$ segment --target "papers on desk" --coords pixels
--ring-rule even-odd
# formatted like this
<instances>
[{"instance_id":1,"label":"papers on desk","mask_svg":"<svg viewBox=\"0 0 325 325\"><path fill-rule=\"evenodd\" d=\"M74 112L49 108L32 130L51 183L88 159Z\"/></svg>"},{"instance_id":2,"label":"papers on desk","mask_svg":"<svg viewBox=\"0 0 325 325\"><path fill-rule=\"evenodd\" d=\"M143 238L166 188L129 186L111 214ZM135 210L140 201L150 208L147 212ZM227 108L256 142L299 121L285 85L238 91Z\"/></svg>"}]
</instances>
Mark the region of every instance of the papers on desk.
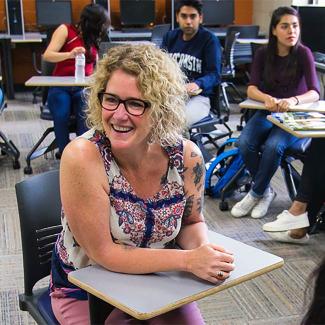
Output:
<instances>
[{"instance_id":1,"label":"papers on desk","mask_svg":"<svg viewBox=\"0 0 325 325\"><path fill-rule=\"evenodd\" d=\"M310 112L312 111L325 113L325 100L321 100L316 102L311 103L303 104L296 105L289 108L289 111L296 112ZM264 103L254 100L250 99L246 99L246 100L240 103L239 106L240 108L255 109L264 109L265 111L265 107Z\"/></svg>"},{"instance_id":2,"label":"papers on desk","mask_svg":"<svg viewBox=\"0 0 325 325\"><path fill-rule=\"evenodd\" d=\"M273 113L272 116L282 123L284 123L288 127L293 130L325 130L325 117L323 114L316 112L286 112L284 113Z\"/></svg>"}]
</instances>

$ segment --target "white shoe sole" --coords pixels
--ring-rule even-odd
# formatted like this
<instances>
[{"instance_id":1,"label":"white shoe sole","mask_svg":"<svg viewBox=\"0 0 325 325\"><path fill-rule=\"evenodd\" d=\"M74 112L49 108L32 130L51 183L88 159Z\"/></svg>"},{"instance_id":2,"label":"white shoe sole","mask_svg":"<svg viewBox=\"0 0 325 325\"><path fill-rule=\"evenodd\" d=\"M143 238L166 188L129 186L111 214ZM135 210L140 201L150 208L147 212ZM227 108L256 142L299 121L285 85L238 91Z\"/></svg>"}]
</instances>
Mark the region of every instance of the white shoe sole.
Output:
<instances>
[{"instance_id":1,"label":"white shoe sole","mask_svg":"<svg viewBox=\"0 0 325 325\"><path fill-rule=\"evenodd\" d=\"M309 240L309 235L307 234L303 237L298 239L294 238L293 238L289 235L289 231L284 231L286 232L270 232L269 235L273 240L286 243L301 244L307 244Z\"/></svg>"}]
</instances>

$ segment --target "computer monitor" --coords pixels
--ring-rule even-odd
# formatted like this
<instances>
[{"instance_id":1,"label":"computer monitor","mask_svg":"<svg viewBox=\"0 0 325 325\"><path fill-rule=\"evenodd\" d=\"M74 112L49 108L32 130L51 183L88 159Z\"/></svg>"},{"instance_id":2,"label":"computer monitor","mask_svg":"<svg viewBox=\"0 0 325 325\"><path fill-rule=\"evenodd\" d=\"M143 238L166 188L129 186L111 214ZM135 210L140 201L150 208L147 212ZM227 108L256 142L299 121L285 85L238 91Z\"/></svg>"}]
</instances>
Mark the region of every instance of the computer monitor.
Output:
<instances>
[{"instance_id":1,"label":"computer monitor","mask_svg":"<svg viewBox=\"0 0 325 325\"><path fill-rule=\"evenodd\" d=\"M58 0L54 1L52 0L36 0L36 9L37 25L41 27L53 28L63 23L68 23L68 24L72 23L72 15L71 0Z\"/></svg>"},{"instance_id":2,"label":"computer monitor","mask_svg":"<svg viewBox=\"0 0 325 325\"><path fill-rule=\"evenodd\" d=\"M234 0L203 0L203 10L202 8L203 16L203 25L208 26L219 26L233 24L234 20Z\"/></svg>"},{"instance_id":3,"label":"computer monitor","mask_svg":"<svg viewBox=\"0 0 325 325\"><path fill-rule=\"evenodd\" d=\"M155 0L120 0L120 17L122 26L144 26L153 25L155 20Z\"/></svg>"},{"instance_id":4,"label":"computer monitor","mask_svg":"<svg viewBox=\"0 0 325 325\"><path fill-rule=\"evenodd\" d=\"M307 45L314 53L315 51L325 53L325 7L317 6L296 6L301 18L301 37L303 44Z\"/></svg>"}]
</instances>

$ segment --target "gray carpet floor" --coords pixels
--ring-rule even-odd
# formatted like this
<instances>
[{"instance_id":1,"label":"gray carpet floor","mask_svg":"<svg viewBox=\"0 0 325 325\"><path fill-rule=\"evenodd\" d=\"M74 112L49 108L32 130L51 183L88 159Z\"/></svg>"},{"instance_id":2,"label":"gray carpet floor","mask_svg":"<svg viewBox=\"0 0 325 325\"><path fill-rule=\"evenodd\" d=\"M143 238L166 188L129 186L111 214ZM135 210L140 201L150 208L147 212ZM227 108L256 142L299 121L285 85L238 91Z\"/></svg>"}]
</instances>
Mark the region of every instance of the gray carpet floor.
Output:
<instances>
[{"instance_id":1,"label":"gray carpet floor","mask_svg":"<svg viewBox=\"0 0 325 325\"><path fill-rule=\"evenodd\" d=\"M247 218L234 219L229 212L221 212L218 207L219 200L206 197L205 202L205 217L209 228L243 242L280 256L284 258L285 264L282 268L256 278L199 301L200 308L207 324L221 324L225 325L246 324L254 325L259 324L299 324L311 298L308 292L312 291L313 283L310 277L313 271L325 254L325 233L320 233L312 236L308 245L303 246L273 242L267 234L262 231L262 224L271 220L285 208L291 206L280 171L271 182L277 195L267 216L258 220ZM18 214L14 187L16 183L30 176L24 175L25 157L27 153L43 132L52 122L39 120L39 104L33 105L31 93L17 93L16 100L8 101L8 107L0 117L0 129L14 142L21 152L20 160L22 168L18 170L12 169L12 161L5 156L0 156L0 256L1 260L0 269L0 324L35 324L28 314L19 310L18 301L18 293L23 292L23 273L21 245ZM59 168L59 162L50 155L46 159L42 157L32 162L34 174L40 173L52 169ZM230 124L234 130L239 119L238 108L233 106ZM229 201L231 207L243 194L237 193Z\"/></svg>"}]
</instances>

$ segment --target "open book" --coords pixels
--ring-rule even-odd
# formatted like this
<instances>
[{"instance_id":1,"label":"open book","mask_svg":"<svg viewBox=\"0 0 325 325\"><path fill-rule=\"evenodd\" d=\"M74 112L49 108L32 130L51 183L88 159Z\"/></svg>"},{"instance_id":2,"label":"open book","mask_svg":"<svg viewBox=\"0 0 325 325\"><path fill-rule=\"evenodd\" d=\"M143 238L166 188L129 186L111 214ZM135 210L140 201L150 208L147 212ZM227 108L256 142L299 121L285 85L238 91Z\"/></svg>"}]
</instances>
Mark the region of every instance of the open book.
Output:
<instances>
[{"instance_id":1,"label":"open book","mask_svg":"<svg viewBox=\"0 0 325 325\"><path fill-rule=\"evenodd\" d=\"M293 130L325 130L325 115L317 112L286 112L284 113L273 113L272 116Z\"/></svg>"}]
</instances>

